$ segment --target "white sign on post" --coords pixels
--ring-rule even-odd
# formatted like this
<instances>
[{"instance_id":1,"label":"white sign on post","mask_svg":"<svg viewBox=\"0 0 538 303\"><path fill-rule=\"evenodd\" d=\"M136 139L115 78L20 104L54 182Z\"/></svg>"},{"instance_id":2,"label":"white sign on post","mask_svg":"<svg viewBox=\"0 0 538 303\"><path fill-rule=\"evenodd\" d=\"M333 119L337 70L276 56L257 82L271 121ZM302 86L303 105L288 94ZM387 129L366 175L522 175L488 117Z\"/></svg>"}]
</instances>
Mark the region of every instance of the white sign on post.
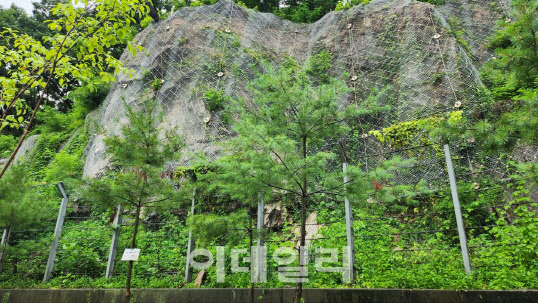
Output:
<instances>
[{"instance_id":1,"label":"white sign on post","mask_svg":"<svg viewBox=\"0 0 538 303\"><path fill-rule=\"evenodd\" d=\"M140 249L125 249L124 253L123 253L121 261L137 261L139 257L140 251Z\"/></svg>"}]
</instances>

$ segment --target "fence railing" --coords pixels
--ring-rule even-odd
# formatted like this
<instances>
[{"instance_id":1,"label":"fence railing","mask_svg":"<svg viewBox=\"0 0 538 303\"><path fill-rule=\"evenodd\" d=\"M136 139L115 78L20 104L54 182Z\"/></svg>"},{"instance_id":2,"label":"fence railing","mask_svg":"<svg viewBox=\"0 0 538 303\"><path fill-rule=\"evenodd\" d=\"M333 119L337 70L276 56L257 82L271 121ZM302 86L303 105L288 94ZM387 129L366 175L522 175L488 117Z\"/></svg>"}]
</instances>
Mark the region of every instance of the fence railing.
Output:
<instances>
[{"instance_id":1,"label":"fence railing","mask_svg":"<svg viewBox=\"0 0 538 303\"><path fill-rule=\"evenodd\" d=\"M340 246L346 248L337 252L344 262L346 275L350 277L349 282L353 282L358 272L366 269L368 259L383 256L391 260L405 259L407 263L426 263L428 258L444 252L453 257L456 249L460 251L460 260L447 260L447 262L461 262L463 271L469 275L473 270L490 268L492 264L484 265L479 258L485 251L502 246L507 250L519 243L498 244L493 241L468 243L469 236L474 237L501 226L491 220L480 224L465 222L475 212L482 216L525 203L501 202L485 205L460 205L460 195L476 195L506 189L502 184L482 188L478 185L458 192L456 171L461 171L462 159L453 160L449 147L445 144L444 149L446 183L450 191L445 191L441 188L433 188L425 197L433 198L452 199L452 209L407 211L401 212L390 210L384 202L372 198L365 202L366 207L352 207L353 202L344 196L333 197L333 203L329 208L338 213L337 217L321 218L306 223L307 228L315 228L315 232L307 233L307 252L315 256L322 256L316 251L322 248ZM131 227L124 215L125 210L119 205L115 215L106 222L90 209L74 211L63 185L59 183L57 187L63 197L54 229L4 231L1 244L3 251L8 244L15 245L23 241L21 235L32 233L53 233L43 278L45 282L58 275L102 277L108 278L123 274L126 265L118 262L127 241L121 241L122 229ZM193 281L192 271L198 251L191 231L187 231L184 222L145 222L146 230L141 245L145 248L135 266L135 275L184 275L184 283ZM251 252L251 280L258 282L267 281L267 269L276 269L278 274L282 274L274 263L267 265L266 256L275 254L281 244L287 247L297 245L297 225L288 219L300 213L292 208L281 207L278 212L280 216L287 216L287 222L281 222L279 228L287 227L289 231L268 231L265 222L270 215L261 194L255 215L256 222L251 233L256 240ZM459 242L459 246L444 242L440 245L434 245L424 240L440 235L452 235ZM248 228L232 228L228 234L244 237L248 234ZM185 211L190 217L195 213L197 194L194 190L189 213ZM376 252L370 247L373 238L386 244ZM414 224L427 221L433 224L426 226L416 226ZM446 222L443 226L433 228L434 222ZM337 234L330 234L326 231L337 227ZM62 232L69 232L69 238L62 238ZM473 177L485 173L473 171ZM508 227L519 223L508 223L503 226ZM344 173L348 164L344 163L342 167ZM96 221L91 224L82 224L91 220ZM444 183L434 179L436 185ZM305 267L313 265L306 261ZM349 180L343 179L345 185Z\"/></svg>"}]
</instances>

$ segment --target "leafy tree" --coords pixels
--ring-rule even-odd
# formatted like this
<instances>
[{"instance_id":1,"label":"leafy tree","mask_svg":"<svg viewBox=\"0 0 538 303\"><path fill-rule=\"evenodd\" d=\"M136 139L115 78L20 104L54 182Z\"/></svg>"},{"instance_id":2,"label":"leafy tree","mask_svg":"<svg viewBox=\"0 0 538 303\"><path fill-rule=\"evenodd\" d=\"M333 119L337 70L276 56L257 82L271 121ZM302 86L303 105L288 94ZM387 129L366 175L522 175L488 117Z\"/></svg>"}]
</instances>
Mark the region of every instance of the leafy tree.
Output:
<instances>
[{"instance_id":1,"label":"leafy tree","mask_svg":"<svg viewBox=\"0 0 538 303\"><path fill-rule=\"evenodd\" d=\"M32 11L34 19L41 24L46 25L46 20L53 20L58 18L58 16L52 13L53 8L59 4L66 4L70 2L69 0L39 0L41 1L36 1L32 3L34 7Z\"/></svg>"},{"instance_id":2,"label":"leafy tree","mask_svg":"<svg viewBox=\"0 0 538 303\"><path fill-rule=\"evenodd\" d=\"M344 191L343 177L341 170L327 170L328 162L338 162L336 151L323 149L324 141L337 138L349 130L343 123L346 116L354 112L353 107L348 107L344 110L339 110L338 99L350 90L342 80L331 79L327 83L316 85L309 79L304 70L293 64L289 67L278 70L267 66L267 72L252 83L253 103L238 100L239 122L234 126L238 136L226 143L226 154L217 163L221 180L226 180L220 184L227 192L246 197L256 197L261 190L268 196L275 192L293 196L299 201L301 218L300 239L300 246L305 246L305 229L307 210L315 196ZM362 189L355 177L359 172L352 166L348 172L354 185L345 188L358 191ZM302 283L297 283L295 301L300 302L302 295Z\"/></svg>"},{"instance_id":3,"label":"leafy tree","mask_svg":"<svg viewBox=\"0 0 538 303\"><path fill-rule=\"evenodd\" d=\"M50 32L46 25L41 20L37 20L34 16L28 16L26 12L21 8L13 4L8 8L4 8L0 7L0 30L4 31L3 30L7 28L11 28L20 32L25 33L33 37L38 40L45 35L50 34ZM7 41L1 41L5 43Z\"/></svg>"},{"instance_id":4,"label":"leafy tree","mask_svg":"<svg viewBox=\"0 0 538 303\"><path fill-rule=\"evenodd\" d=\"M314 22L320 19L327 13L335 9L339 1L335 0L323 1L325 0L285 0L285 7L283 7L279 10L278 15L282 17L290 20L295 22L306 23Z\"/></svg>"},{"instance_id":5,"label":"leafy tree","mask_svg":"<svg viewBox=\"0 0 538 303\"><path fill-rule=\"evenodd\" d=\"M82 109L84 115L95 109L99 107L105 99L108 94L110 87L110 82L100 81L100 79L91 79L88 82L72 91L69 95L69 99L70 99Z\"/></svg>"},{"instance_id":6,"label":"leafy tree","mask_svg":"<svg viewBox=\"0 0 538 303\"><path fill-rule=\"evenodd\" d=\"M148 100L143 102L143 107L137 112L131 107L126 105L127 117L130 123L123 126L121 130L121 136L111 135L104 140L112 163L116 168L99 180L89 180L89 188L85 191L87 196L94 204L113 209L118 204L123 205L127 210L134 211L134 228L131 241L131 247L135 249L142 208L149 205L158 206L165 208L174 202L175 192L172 179L163 177L164 164L168 161L175 158L182 145L182 141L178 139L172 131L166 131L160 125L163 121L163 115L156 100ZM130 297L130 290L133 261L129 262L126 284L127 296Z\"/></svg>"},{"instance_id":7,"label":"leafy tree","mask_svg":"<svg viewBox=\"0 0 538 303\"><path fill-rule=\"evenodd\" d=\"M0 173L0 179L11 163L31 128L37 112L48 97L51 83L56 81L60 87L64 87L71 77L83 82L96 75L106 81L113 81L113 76L105 71L111 69L117 72L123 70L120 61L111 55L108 50L110 46L129 41L131 37L131 28L138 18L144 17L149 9L141 0L99 0L90 2L84 1L85 7L78 7L70 2L57 4L50 12L58 18L48 23L49 29L56 33L52 36L43 37L43 43L28 35L9 28L0 33L4 42L0 47L0 65L7 71L8 77L0 77L0 108L2 108L0 118L0 131L7 126L24 130L17 146ZM40 89L37 103L30 109L26 100L30 92L36 87ZM129 45L128 49L134 53L141 48ZM32 114L26 122L24 116L28 112Z\"/></svg>"},{"instance_id":8,"label":"leafy tree","mask_svg":"<svg viewBox=\"0 0 538 303\"><path fill-rule=\"evenodd\" d=\"M33 2L34 9L32 15L29 17L23 9L13 5L8 9L0 9L0 32L6 28L10 28L19 32L19 33L26 34L48 45L42 38L46 36L53 36L54 32L47 26L47 21L57 20L59 16L53 14L51 10L59 3L68 3L68 0L42 0L38 2ZM71 98L73 90L80 86L79 81L72 77L66 77L63 87L53 78L47 90L48 96L43 102L54 107L59 111L64 112L72 107L73 98ZM100 99L101 98L103 88L107 87L108 83L99 84L99 78L94 85L91 80L87 83L83 83L82 88L84 95L88 97L84 101L91 99ZM29 108L34 108L39 100L40 87L36 87L26 92L25 101ZM113 57L119 59L126 45L122 43L108 48ZM16 135L23 134L19 129L4 129L4 133L8 133ZM0 68L0 76L9 77L8 69ZM10 49L14 48L14 45L4 45ZM28 119L31 115L27 113L23 118ZM82 102L83 108L87 107L85 102ZM47 74L42 75L46 82ZM136 32L136 27L131 30ZM0 41L6 43L6 40Z\"/></svg>"},{"instance_id":9,"label":"leafy tree","mask_svg":"<svg viewBox=\"0 0 538 303\"><path fill-rule=\"evenodd\" d=\"M0 32L4 31L7 28L11 28L19 32L28 34L40 42L43 36L52 34L51 32L45 23L36 20L35 16L28 16L25 10L13 4L11 7L5 9L0 6ZM38 88L34 88L26 97L25 102L31 107L35 106L39 98L35 97L38 95ZM3 67L0 63L0 77L9 77L9 69L7 65ZM10 49L14 48L13 44L4 39L0 39L0 45ZM7 129L3 134L8 133L12 135L20 136L21 132L17 129ZM52 99L58 100L59 96L53 95ZM59 92L55 87L52 92Z\"/></svg>"},{"instance_id":10,"label":"leafy tree","mask_svg":"<svg viewBox=\"0 0 538 303\"><path fill-rule=\"evenodd\" d=\"M0 159L2 159L8 157L11 153L12 149L16 146L17 142L17 141L14 136L8 135L1 135L0 138Z\"/></svg>"},{"instance_id":11,"label":"leafy tree","mask_svg":"<svg viewBox=\"0 0 538 303\"><path fill-rule=\"evenodd\" d=\"M279 9L280 0L245 0L243 1L238 1L245 5L249 8L256 9L263 12L274 12L274 11Z\"/></svg>"}]
</instances>

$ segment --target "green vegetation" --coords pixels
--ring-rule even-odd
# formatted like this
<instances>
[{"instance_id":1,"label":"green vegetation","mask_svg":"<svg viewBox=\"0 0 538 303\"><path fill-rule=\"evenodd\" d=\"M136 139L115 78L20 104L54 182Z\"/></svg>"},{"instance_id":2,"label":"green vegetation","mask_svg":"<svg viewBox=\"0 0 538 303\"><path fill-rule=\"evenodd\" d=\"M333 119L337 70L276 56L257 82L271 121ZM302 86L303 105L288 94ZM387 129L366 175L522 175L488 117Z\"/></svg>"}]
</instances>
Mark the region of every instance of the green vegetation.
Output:
<instances>
[{"instance_id":1,"label":"green vegetation","mask_svg":"<svg viewBox=\"0 0 538 303\"><path fill-rule=\"evenodd\" d=\"M143 102L143 108L136 110L126 104L126 113L130 123L121 128L122 136L110 135L104 140L113 165L117 166L117 170L98 180L94 179L88 180L89 186L84 196L99 207L115 208L118 204L124 206L127 210L134 211L134 228L130 248L136 248L137 237L142 207L150 205L154 207L159 206L165 209L162 205L174 203L175 192L173 186L172 180L160 176L166 162L174 158L182 145L181 141L175 135L174 130L165 131L160 125L163 121L163 115L156 100L148 100ZM130 296L131 278L134 261L129 261L126 284L127 296ZM159 138L164 135L165 141Z\"/></svg>"},{"instance_id":2,"label":"green vegetation","mask_svg":"<svg viewBox=\"0 0 538 303\"><path fill-rule=\"evenodd\" d=\"M353 201L357 277L355 288L538 289L538 205L532 198L538 183L538 166L534 159L514 161L514 150L522 146L535 148L538 142L537 16L538 0L513 0L514 20L504 20L490 45L496 56L480 70L485 86L483 104L471 111L457 109L395 122L389 84L362 91L348 87L362 81L345 73L336 76L334 54L318 48L303 67L285 55L268 64L270 55L242 48L236 35L211 28L204 29L217 53L195 65L209 81L192 89L213 116L217 114L234 136L222 144L220 160L211 161L199 153L196 165L165 172L164 163L181 159L178 151L184 146L175 129L165 131L159 101L150 99L125 108L127 120L118 135L103 131L111 166L99 179L83 180L84 148L90 139L86 115L100 106L109 88L108 75L95 76L96 69L89 68L86 75L79 77L77 68L61 74L65 81L82 79L81 88L66 87L70 101L55 106L19 101L20 106L6 122L16 129L5 128L0 138L0 158L8 157L16 146L22 129L39 136L35 149L18 165L12 165L0 181L0 227L11 231L10 241L0 252L0 288L81 288L156 287L194 287L193 283L182 284L189 230L193 232L199 248L206 248L215 253L215 246L223 245L228 257L232 248L249 249L256 237L256 206L260 198L283 209L281 224L263 230L269 257L279 247L294 247L310 240L313 247L342 247L346 245L343 196ZM443 177L433 181L418 173L445 165L440 145L450 140L457 172L461 204L466 227L473 270L469 276L463 270L451 194ZM273 12L297 22L311 22L322 17L327 11L345 7L335 1L290 1L289 7L277 9L277 1L243 1L243 5ZM60 196L52 185L62 180L72 197L51 282L41 283ZM117 204L126 209L118 250L137 247L143 250L139 262L117 262L113 277L103 278ZM221 78L244 76L246 68L229 60L235 51L255 62L247 72L258 76L247 86L252 99L232 98ZM232 273L230 262L225 262L226 282L218 282L215 265L207 269L203 287L255 287L248 272ZM296 301L301 301L301 287L342 287L343 279L339 273L310 274L308 282L297 284ZM215 1L151 1L162 17L176 7L210 4ZM278 279L278 263L268 257L268 280L260 287L290 287ZM163 80L143 71L141 80L155 92L161 88ZM20 33L11 32L9 43L35 41L24 35L25 25L20 25ZM456 19L450 21L454 37L463 45L465 34ZM27 128L29 107L39 108L32 131ZM95 53L96 41L82 45L81 57ZM196 216L188 216L185 210L195 190ZM306 226L319 228L318 239L306 239ZM349 160L346 154L356 154L371 145L364 156ZM444 73L434 72L432 84L441 84ZM66 27L61 16L48 28ZM350 162L345 176L351 180L344 185L343 161ZM20 13L15 9L0 20L8 20ZM67 5L60 7L67 16L74 16ZM314 223L306 223L309 213L317 216ZM23 70L24 62L16 76L28 77ZM120 32L127 43L131 31ZM316 271L313 263L308 263L309 273ZM41 84L43 79L35 77L30 80ZM368 1L349 1L350 6ZM394 39L389 33L383 39Z\"/></svg>"},{"instance_id":3,"label":"green vegetation","mask_svg":"<svg viewBox=\"0 0 538 303\"><path fill-rule=\"evenodd\" d=\"M110 88L110 83L104 82L99 79L91 79L86 84L73 90L73 92L69 95L69 99L73 101L76 106L80 107L82 111L81 116L84 116L88 113L98 108L102 103L106 97Z\"/></svg>"},{"instance_id":4,"label":"green vegetation","mask_svg":"<svg viewBox=\"0 0 538 303\"><path fill-rule=\"evenodd\" d=\"M86 83L92 78L107 82L115 80L109 71L117 72L122 71L126 72L119 60L112 55L111 47L131 40L131 24L136 24L136 17L144 17L146 10L145 2L136 0L126 1L100 0L91 4L91 9L76 7L70 2L60 2L49 10L54 17L46 21L47 25L51 32L49 36L44 36L39 40L23 32L10 28L4 28L1 32L2 42L0 46L0 65L2 69L0 76L1 89L0 108L2 108L0 119L0 132L6 128L23 129L18 145L0 172L0 179L14 159L17 152L32 128L36 115L49 97L46 92L52 89L51 83L57 83L59 90L67 88L67 83L71 81ZM129 44L128 48L134 55L140 48ZM26 95L30 95L38 101L32 104L26 100Z\"/></svg>"},{"instance_id":5,"label":"green vegetation","mask_svg":"<svg viewBox=\"0 0 538 303\"><path fill-rule=\"evenodd\" d=\"M351 0L349 1L339 1L337 4L335 9L336 11L348 9L354 6L362 4L366 4L370 2L370 0Z\"/></svg>"},{"instance_id":6,"label":"green vegetation","mask_svg":"<svg viewBox=\"0 0 538 303\"><path fill-rule=\"evenodd\" d=\"M287 0L283 1L277 0L231 0L243 7L253 9L262 12L268 12L273 13L279 17L300 23L311 23L320 19L329 12L347 9L357 5L370 3L370 0L351 0L347 1L339 0ZM218 2L218 0L151 0L151 9L153 13L152 17L156 22L160 19L165 19L172 12L182 7L193 7L205 5L212 5ZM445 0L418 0L436 5L441 5L445 3ZM159 15L156 19L155 15Z\"/></svg>"},{"instance_id":7,"label":"green vegetation","mask_svg":"<svg viewBox=\"0 0 538 303\"><path fill-rule=\"evenodd\" d=\"M37 201L30 198L28 194L29 188L29 179L23 166L18 165L13 167L5 177L0 180L0 227L9 233L13 230L22 229L33 225L50 215L51 213L47 211L47 205L42 204ZM6 246L0 247L0 273L4 264Z\"/></svg>"},{"instance_id":8,"label":"green vegetation","mask_svg":"<svg viewBox=\"0 0 538 303\"><path fill-rule=\"evenodd\" d=\"M214 112L224 109L226 101L226 99L222 91L214 90L208 90L205 94L206 107L209 111Z\"/></svg>"},{"instance_id":9,"label":"green vegetation","mask_svg":"<svg viewBox=\"0 0 538 303\"><path fill-rule=\"evenodd\" d=\"M306 73L295 66L278 70L267 66L265 74L252 84L255 108L243 103L236 104L240 118L234 129L237 133L237 137L229 141L227 150L230 155L222 158L216 163L218 176L222 180L219 186L227 193L237 198L255 200L260 192L280 191L284 194L297 195L301 205L301 236L300 245L305 247L307 208L311 199L315 199L315 192L332 189L343 190L338 173L334 175L326 172L326 163L336 158L336 154L326 152L310 153L328 138L336 138L347 130L340 122L349 111L339 111L336 100L349 89L342 81L326 78L327 84L316 86L307 78ZM300 301L302 294L302 283L298 283L296 290L296 302Z\"/></svg>"},{"instance_id":10,"label":"green vegetation","mask_svg":"<svg viewBox=\"0 0 538 303\"><path fill-rule=\"evenodd\" d=\"M537 50L538 32L538 1L528 0L517 0L512 2L513 10L513 18L508 18L500 22L501 29L492 37L490 45L495 52L496 58L488 63L484 68L483 79L490 88L495 98L498 99L513 97L521 94L519 90L531 89L535 90L538 86L537 78L538 70L538 55Z\"/></svg>"},{"instance_id":11,"label":"green vegetation","mask_svg":"<svg viewBox=\"0 0 538 303\"><path fill-rule=\"evenodd\" d=\"M12 151L16 146L17 145L17 141L15 137L11 135L3 135L1 136L0 137L0 158L4 158L9 157Z\"/></svg>"},{"instance_id":12,"label":"green vegetation","mask_svg":"<svg viewBox=\"0 0 538 303\"><path fill-rule=\"evenodd\" d=\"M538 118L537 112L538 92L538 55L536 46L538 43L538 0L519 0L512 3L514 20L501 20L500 29L492 38L491 47L495 52L495 58L486 64L482 69L482 77L489 90L489 94L481 109L477 110L469 120L464 136L468 138L475 138L483 142L485 151L510 151L519 144L536 145Z\"/></svg>"},{"instance_id":13,"label":"green vegetation","mask_svg":"<svg viewBox=\"0 0 538 303\"><path fill-rule=\"evenodd\" d=\"M333 55L329 52L324 50L317 53L312 56L307 64L306 74L310 76L315 83L322 83L326 84L330 82L331 79L330 74L330 70L333 64Z\"/></svg>"},{"instance_id":14,"label":"green vegetation","mask_svg":"<svg viewBox=\"0 0 538 303\"><path fill-rule=\"evenodd\" d=\"M467 34L462 24L462 20L456 17L447 20L448 23L450 27L449 34L453 36L456 40L459 45L466 51L468 55L472 56L472 52L468 41L464 39Z\"/></svg>"}]
</instances>

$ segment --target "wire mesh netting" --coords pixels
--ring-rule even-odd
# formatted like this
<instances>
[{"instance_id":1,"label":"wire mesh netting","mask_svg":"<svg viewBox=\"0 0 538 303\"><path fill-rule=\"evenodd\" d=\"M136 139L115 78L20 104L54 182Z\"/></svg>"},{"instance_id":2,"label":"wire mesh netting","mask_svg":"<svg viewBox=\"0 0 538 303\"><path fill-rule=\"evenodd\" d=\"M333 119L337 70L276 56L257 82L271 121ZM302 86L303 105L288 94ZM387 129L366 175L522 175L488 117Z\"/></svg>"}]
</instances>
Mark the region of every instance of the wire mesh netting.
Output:
<instances>
[{"instance_id":1,"label":"wire mesh netting","mask_svg":"<svg viewBox=\"0 0 538 303\"><path fill-rule=\"evenodd\" d=\"M203 151L211 158L219 157L219 149L214 143L230 137L232 133L231 125L235 118L222 108L226 98L251 100L248 84L264 72L264 61L277 66L287 63L287 58L293 58L303 65L311 55L328 50L332 55L332 67L329 73L336 78L346 73L345 81L355 90L342 103L354 103L374 112L359 119L365 133L373 128L386 126L396 121L406 121L448 112L457 108L473 114L482 99L482 85L469 50L462 46L467 40L483 47L500 15L495 6L483 8L485 1L475 1L455 7L452 3L438 9L422 2L407 2L380 1L367 6L358 6L348 11L329 14L315 24L295 24L272 15L245 9L229 1L221 1L215 5L181 9L165 20L149 27L137 36L136 42L144 47L145 51L133 57L126 53L122 58L126 66L134 70L134 77L121 76L109 95L97 122L113 132L120 128L115 118L125 119L122 99L130 105L140 103L143 98L156 98L161 102L169 127L178 127L178 132L187 142L189 151ZM91 142L84 174L95 175L106 163L103 147L96 140ZM466 11L459 23L448 22L451 12ZM465 31L469 24L479 24L472 33ZM185 156L179 165L188 165L189 156Z\"/></svg>"}]
</instances>

